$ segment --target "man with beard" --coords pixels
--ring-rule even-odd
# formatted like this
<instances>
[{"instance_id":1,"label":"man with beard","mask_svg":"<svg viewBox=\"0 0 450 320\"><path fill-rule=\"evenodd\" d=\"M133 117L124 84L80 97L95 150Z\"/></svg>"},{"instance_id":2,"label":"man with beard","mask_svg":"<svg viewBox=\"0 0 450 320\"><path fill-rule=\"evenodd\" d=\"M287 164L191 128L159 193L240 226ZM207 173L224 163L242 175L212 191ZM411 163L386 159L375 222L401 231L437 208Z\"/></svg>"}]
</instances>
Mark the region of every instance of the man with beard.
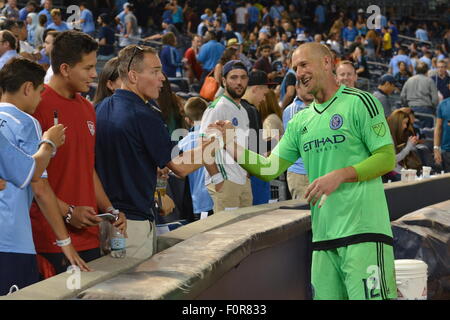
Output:
<instances>
[{"instance_id":1,"label":"man with beard","mask_svg":"<svg viewBox=\"0 0 450 320\"><path fill-rule=\"evenodd\" d=\"M237 131L237 135L241 141L241 145L247 145L247 138L249 134L249 118L246 110L241 104L241 99L246 91L248 83L248 72L244 64L238 60L231 60L224 65L222 75L222 80L225 90L224 94L211 103L211 104L204 113L201 124L200 133L206 133L208 126L218 120L228 120L233 124ZM216 153L216 167L211 176L208 172L205 172L205 183L210 194L214 202L214 212L241 207L251 206L253 200L251 186L248 174L229 154L222 149Z\"/></svg>"}]
</instances>

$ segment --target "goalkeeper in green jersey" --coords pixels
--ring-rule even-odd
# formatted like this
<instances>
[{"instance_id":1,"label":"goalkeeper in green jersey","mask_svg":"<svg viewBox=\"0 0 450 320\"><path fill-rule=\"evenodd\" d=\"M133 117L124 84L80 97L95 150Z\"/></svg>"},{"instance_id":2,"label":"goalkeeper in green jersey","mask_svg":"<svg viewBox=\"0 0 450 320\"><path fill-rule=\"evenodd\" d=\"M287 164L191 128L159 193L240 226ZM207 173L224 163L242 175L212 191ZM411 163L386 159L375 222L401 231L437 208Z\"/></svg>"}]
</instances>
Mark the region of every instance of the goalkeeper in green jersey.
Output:
<instances>
[{"instance_id":1,"label":"goalkeeper in green jersey","mask_svg":"<svg viewBox=\"0 0 450 320\"><path fill-rule=\"evenodd\" d=\"M290 121L286 132L269 157L265 158L239 146L234 139L234 129L229 121L218 121L210 126L210 131L219 130L224 138L226 149L249 173L267 181L275 179L301 156L308 174L310 184L304 196L311 205L313 241L312 281L314 299L392 299L397 297L394 266L393 239L383 185L380 176L394 169L395 155L392 140L381 103L369 93L337 84L335 79L333 57L327 46L316 43L305 43L295 50L292 60L297 79L316 99L309 107L296 114Z\"/></svg>"}]
</instances>

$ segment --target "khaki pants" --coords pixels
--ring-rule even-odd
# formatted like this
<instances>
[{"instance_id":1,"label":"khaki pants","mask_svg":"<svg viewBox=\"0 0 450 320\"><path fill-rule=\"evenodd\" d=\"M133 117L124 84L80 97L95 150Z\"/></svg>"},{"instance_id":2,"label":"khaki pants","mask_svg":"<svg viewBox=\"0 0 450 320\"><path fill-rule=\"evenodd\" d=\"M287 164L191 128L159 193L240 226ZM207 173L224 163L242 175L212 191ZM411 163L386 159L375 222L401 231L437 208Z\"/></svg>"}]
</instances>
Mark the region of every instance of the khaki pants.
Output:
<instances>
[{"instance_id":1,"label":"khaki pants","mask_svg":"<svg viewBox=\"0 0 450 320\"><path fill-rule=\"evenodd\" d=\"M238 208L252 206L253 200L252 190L251 188L250 179L247 178L244 185L237 184L232 182L228 180L225 180L222 189L218 192L215 191L214 183L207 186L208 192L211 196L214 203L214 213L225 210L225 208Z\"/></svg>"},{"instance_id":2,"label":"khaki pants","mask_svg":"<svg viewBox=\"0 0 450 320\"><path fill-rule=\"evenodd\" d=\"M126 248L126 253L127 257L132 257L145 259L151 257L156 251L156 239L155 222L151 222L148 220L141 221L133 220L127 220L127 233L128 237L126 240L127 245Z\"/></svg>"},{"instance_id":3,"label":"khaki pants","mask_svg":"<svg viewBox=\"0 0 450 320\"><path fill-rule=\"evenodd\" d=\"M291 172L287 172L287 179L288 187L292 197L292 199L301 199L304 195L307 188L309 184L309 181L307 175L304 175Z\"/></svg>"}]
</instances>

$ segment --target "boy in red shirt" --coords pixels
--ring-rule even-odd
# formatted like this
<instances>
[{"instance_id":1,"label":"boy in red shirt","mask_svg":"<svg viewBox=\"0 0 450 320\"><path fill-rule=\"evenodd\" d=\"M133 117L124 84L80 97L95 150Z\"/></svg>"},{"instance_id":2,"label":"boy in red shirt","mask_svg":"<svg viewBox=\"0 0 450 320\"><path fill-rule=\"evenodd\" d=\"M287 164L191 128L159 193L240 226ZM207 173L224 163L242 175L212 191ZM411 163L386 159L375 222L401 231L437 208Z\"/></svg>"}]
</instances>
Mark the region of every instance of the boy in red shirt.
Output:
<instances>
[{"instance_id":1,"label":"boy in red shirt","mask_svg":"<svg viewBox=\"0 0 450 320\"><path fill-rule=\"evenodd\" d=\"M98 212L102 213L107 212L119 214L119 219L114 223L122 232L126 232L126 222L125 215L114 209L104 191L101 183L94 168L95 130L96 121L94 108L90 102L81 96L78 92L87 92L96 75L96 52L98 48L97 42L87 34L76 31L66 31L61 33L56 37L51 54L51 61L54 74L49 83L42 94L42 99L34 115L44 131L51 127L57 121L67 127L66 134L66 144L60 148L48 168L48 182L41 180L40 188L51 188L57 196L61 214L66 222L73 245L78 252L81 258L88 262L100 257L98 224L103 220L96 216ZM61 252L60 248L53 244L55 235L41 213L38 206L34 203L31 209L33 236L37 253L41 256L40 264L41 270L45 277L66 271L69 265L67 260Z\"/></svg>"}]
</instances>

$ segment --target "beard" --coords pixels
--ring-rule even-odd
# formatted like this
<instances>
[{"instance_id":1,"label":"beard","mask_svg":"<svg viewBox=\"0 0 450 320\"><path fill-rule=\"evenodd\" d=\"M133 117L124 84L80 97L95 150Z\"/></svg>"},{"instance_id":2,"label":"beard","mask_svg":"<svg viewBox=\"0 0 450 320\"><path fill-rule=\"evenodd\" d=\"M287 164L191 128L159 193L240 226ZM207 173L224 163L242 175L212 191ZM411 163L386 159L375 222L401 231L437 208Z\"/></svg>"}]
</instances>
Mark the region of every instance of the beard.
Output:
<instances>
[{"instance_id":1,"label":"beard","mask_svg":"<svg viewBox=\"0 0 450 320\"><path fill-rule=\"evenodd\" d=\"M242 98L242 97L245 93L246 92L246 88L243 87L242 93L239 93L237 92L233 89L227 85L226 86L225 88L228 93L229 93L230 97L234 99L238 99Z\"/></svg>"}]
</instances>

